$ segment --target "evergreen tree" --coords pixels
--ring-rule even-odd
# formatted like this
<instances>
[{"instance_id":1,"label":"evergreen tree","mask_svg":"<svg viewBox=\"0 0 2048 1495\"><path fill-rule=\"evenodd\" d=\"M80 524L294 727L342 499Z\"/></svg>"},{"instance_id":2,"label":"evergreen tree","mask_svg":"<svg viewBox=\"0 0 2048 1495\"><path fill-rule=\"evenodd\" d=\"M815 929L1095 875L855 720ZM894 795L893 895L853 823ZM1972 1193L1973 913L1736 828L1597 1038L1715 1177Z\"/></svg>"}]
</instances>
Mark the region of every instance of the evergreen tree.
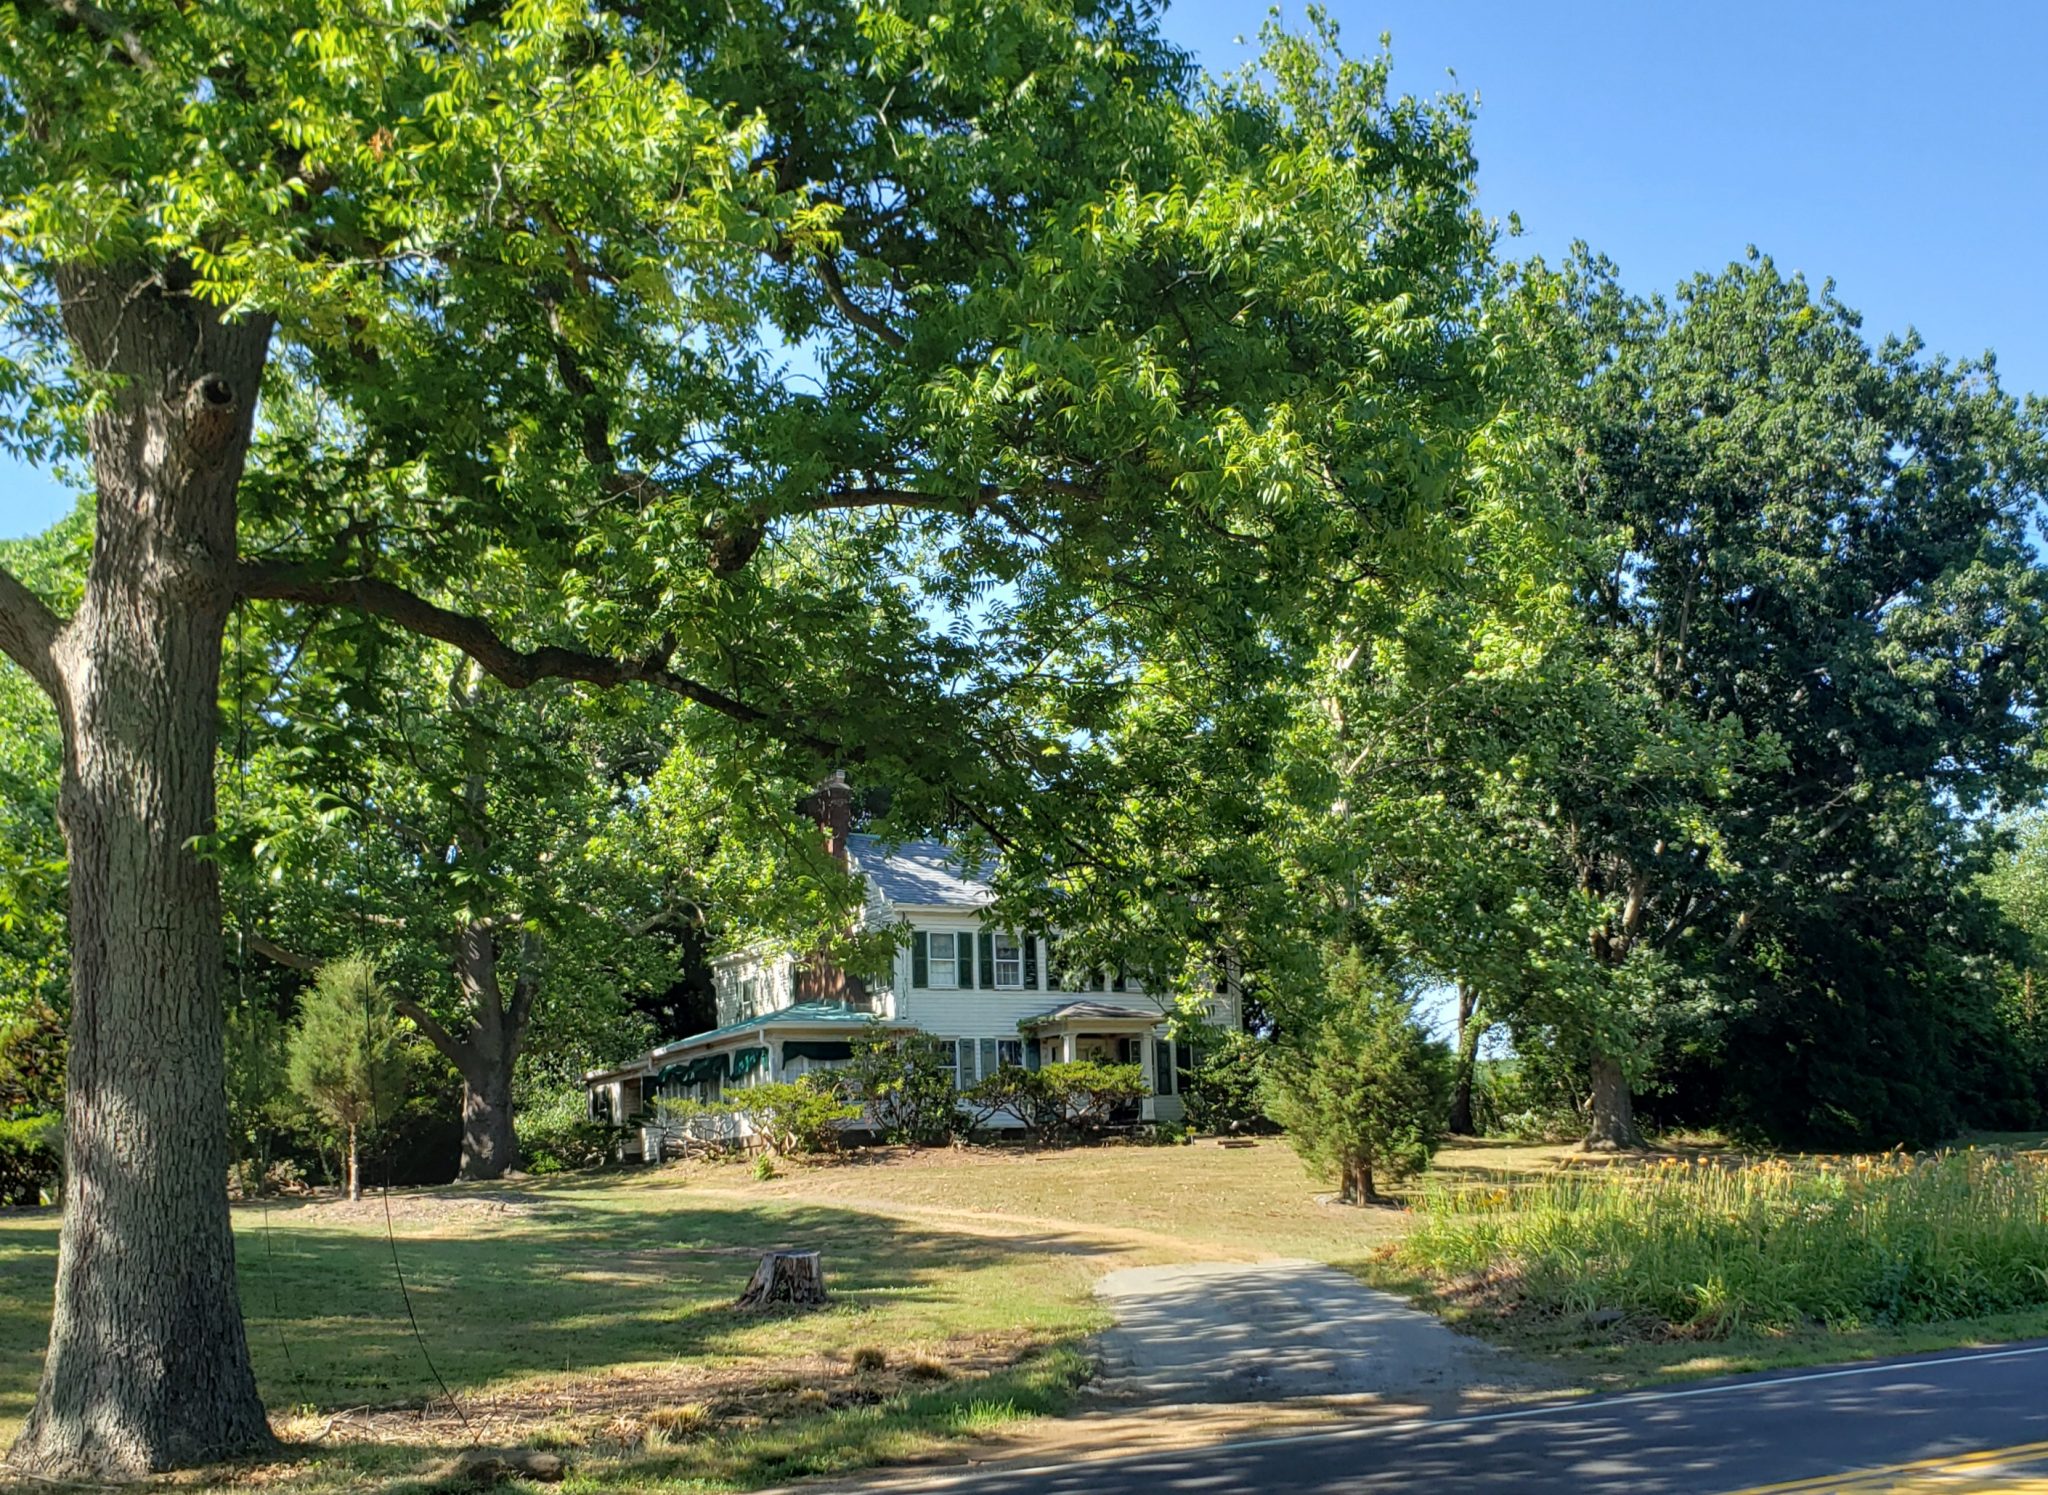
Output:
<instances>
[{"instance_id":1,"label":"evergreen tree","mask_svg":"<svg viewBox=\"0 0 2048 1495\"><path fill-rule=\"evenodd\" d=\"M346 1151L346 1189L351 1201L361 1199L360 1136L389 1116L403 1098L405 1072L397 1010L366 957L350 956L321 966L291 1037L288 1053L288 1078L293 1090L341 1132Z\"/></svg>"},{"instance_id":2,"label":"evergreen tree","mask_svg":"<svg viewBox=\"0 0 2048 1495\"><path fill-rule=\"evenodd\" d=\"M1370 968L1355 950L1338 958L1329 972L1326 1008L1318 1025L1297 1043L1281 1048L1269 1070L1267 1109L1312 1171L1339 1181L1341 1201L1357 1205L1384 1202L1375 1185L1380 1178L1400 1181L1426 1168L1443 1135L1450 1085L1450 1056L1442 1044L1430 1038L1416 1018L1413 998Z\"/></svg>"}]
</instances>

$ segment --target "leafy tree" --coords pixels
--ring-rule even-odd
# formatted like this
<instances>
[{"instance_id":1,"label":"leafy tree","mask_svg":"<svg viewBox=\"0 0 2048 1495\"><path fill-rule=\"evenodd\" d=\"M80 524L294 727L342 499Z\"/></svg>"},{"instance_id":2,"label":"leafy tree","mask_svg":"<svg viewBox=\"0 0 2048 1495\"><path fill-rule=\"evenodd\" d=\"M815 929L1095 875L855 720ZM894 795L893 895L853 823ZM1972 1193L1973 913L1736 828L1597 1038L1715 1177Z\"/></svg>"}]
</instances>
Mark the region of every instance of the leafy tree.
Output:
<instances>
[{"instance_id":1,"label":"leafy tree","mask_svg":"<svg viewBox=\"0 0 2048 1495\"><path fill-rule=\"evenodd\" d=\"M350 1201L361 1199L360 1137L383 1121L404 1099L405 1070L397 1012L369 960L358 955L328 962L320 968L304 1001L287 1050L287 1071L292 1090L340 1131L345 1150L345 1190Z\"/></svg>"},{"instance_id":2,"label":"leafy tree","mask_svg":"<svg viewBox=\"0 0 2048 1495\"><path fill-rule=\"evenodd\" d=\"M2003 848L1981 881L1982 890L2019 934L2018 940L2006 951L2000 975L1999 1019L2031 1084L2036 1116L2048 1116L2048 820L2037 811L2021 819L2014 829L2011 844Z\"/></svg>"},{"instance_id":3,"label":"leafy tree","mask_svg":"<svg viewBox=\"0 0 2048 1495\"><path fill-rule=\"evenodd\" d=\"M1458 486L1480 413L1467 397L1489 354L1468 317L1488 231L1473 210L1463 107L1390 100L1384 64L1341 63L1312 39L1276 39L1264 74L1208 89L1137 5L1075 0L901 14L841 3L798 12L758 3L481 7L412 0L370 14L329 0L219 7L141 0L120 10L45 0L0 15L12 446L89 456L97 498L88 582L75 604L0 570L0 648L55 704L63 733L74 1013L64 1240L46 1371L15 1456L42 1475L135 1474L267 1444L239 1315L226 1203L213 753L224 628L237 603L280 603L296 629L344 615L363 654L407 633L439 640L513 691L557 680L671 693L746 752L772 742L894 782L905 823L976 822L1051 847L1118 759L1088 729L1113 709L1143 638L1172 635L1182 657L1233 664L1319 589L1332 553L1402 570L1409 520ZM156 1034L151 1087L131 1086L126 1042ZM978 623L940 633L934 609Z\"/></svg>"},{"instance_id":4,"label":"leafy tree","mask_svg":"<svg viewBox=\"0 0 2048 1495\"><path fill-rule=\"evenodd\" d=\"M48 698L25 673L0 665L0 1019L18 1008L40 1008L61 1014L69 1011L69 960L65 937L67 884L63 842L56 811L63 753L58 719ZM84 548L90 537L90 515L81 510L34 539L0 542L0 566L14 571L45 595L74 600L82 584Z\"/></svg>"},{"instance_id":5,"label":"leafy tree","mask_svg":"<svg viewBox=\"0 0 2048 1495\"><path fill-rule=\"evenodd\" d=\"M1426 1167L1442 1136L1450 1084L1449 1055L1442 1044L1431 1039L1415 1016L1413 998L1369 967L1358 951L1349 951L1335 961L1330 974L1327 1006L1319 1027L1281 1047L1269 1069L1267 1109L1311 1169L1338 1182L1342 1201L1358 1205L1384 1202L1375 1184L1382 1179L1402 1180Z\"/></svg>"},{"instance_id":6,"label":"leafy tree","mask_svg":"<svg viewBox=\"0 0 2048 1495\"><path fill-rule=\"evenodd\" d=\"M1221 1032L1203 1044L1189 1083L1182 1092L1189 1124L1200 1131L1221 1134L1238 1133L1255 1127L1265 1120L1261 1096L1272 1051L1271 1041L1246 1032Z\"/></svg>"},{"instance_id":7,"label":"leafy tree","mask_svg":"<svg viewBox=\"0 0 2048 1495\"><path fill-rule=\"evenodd\" d=\"M1689 746L1667 773L1641 753L1603 755L1629 770L1615 780L1565 758L1534 787L1561 874L1597 903L1587 952L1620 1001L1657 1009L1665 997L1703 991L1740 1022L1729 1075L1855 1119L1847 1131L1867 1140L1924 1139L1934 1117L1835 1091L1831 1065L1759 1063L1787 1050L1771 1012L1823 1027L1831 991L1891 989L1936 1044L1890 1050L1854 1016L1833 1044L1870 1042L1859 1069L1888 1063L1901 1084L1952 1066L1960 1051L1938 1035L1978 921L1955 905L1985 849L1974 822L1986 809L2032 796L2042 780L2036 742L2048 581L2027 540L2048 473L2043 417L2000 390L1991 364L1932 360L1911 336L1871 346L1851 309L1755 257L1682 286L1674 302L1630 300L1597 263L1568 268L1562 290L1584 348L1560 404L1575 454L1568 480L1606 546L1603 566L1584 579L1585 655L1644 704L1645 742ZM1594 1047L1594 1133L1624 1141L1629 1125L1618 1062ZM1897 946L1889 931L1916 927L1942 933Z\"/></svg>"}]
</instances>

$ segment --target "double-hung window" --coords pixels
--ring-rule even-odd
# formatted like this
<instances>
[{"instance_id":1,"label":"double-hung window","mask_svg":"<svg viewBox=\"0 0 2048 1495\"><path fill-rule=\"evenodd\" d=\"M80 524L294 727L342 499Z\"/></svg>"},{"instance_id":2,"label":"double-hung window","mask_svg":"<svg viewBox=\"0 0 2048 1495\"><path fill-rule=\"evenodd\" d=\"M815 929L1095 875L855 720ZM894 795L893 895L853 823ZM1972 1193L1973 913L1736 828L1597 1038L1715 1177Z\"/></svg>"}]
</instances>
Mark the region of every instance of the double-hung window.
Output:
<instances>
[{"instance_id":1,"label":"double-hung window","mask_svg":"<svg viewBox=\"0 0 2048 1495\"><path fill-rule=\"evenodd\" d=\"M961 986L961 958L966 952L967 937L952 932L933 932L929 936L928 975L929 985L934 988L949 989Z\"/></svg>"},{"instance_id":2,"label":"double-hung window","mask_svg":"<svg viewBox=\"0 0 2048 1495\"><path fill-rule=\"evenodd\" d=\"M1013 935L998 933L993 936L994 984L999 989L1020 989L1024 987L1024 951L1022 942Z\"/></svg>"}]
</instances>

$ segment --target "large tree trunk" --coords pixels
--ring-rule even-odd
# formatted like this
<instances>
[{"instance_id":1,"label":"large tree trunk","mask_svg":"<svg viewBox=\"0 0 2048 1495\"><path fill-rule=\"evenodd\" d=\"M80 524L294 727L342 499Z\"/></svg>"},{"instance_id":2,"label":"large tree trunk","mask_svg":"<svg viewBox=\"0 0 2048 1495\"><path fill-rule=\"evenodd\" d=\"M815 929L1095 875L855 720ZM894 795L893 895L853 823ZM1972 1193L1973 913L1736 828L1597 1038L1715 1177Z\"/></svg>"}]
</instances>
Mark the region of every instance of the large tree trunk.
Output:
<instances>
[{"instance_id":1,"label":"large tree trunk","mask_svg":"<svg viewBox=\"0 0 2048 1495\"><path fill-rule=\"evenodd\" d=\"M496 1054L479 1054L476 1076L465 1075L462 1115L463 1123L460 1177L472 1180L496 1179L517 1168L519 1161L511 1095L511 1072L516 1055L501 1048Z\"/></svg>"},{"instance_id":2,"label":"large tree trunk","mask_svg":"<svg viewBox=\"0 0 2048 1495\"><path fill-rule=\"evenodd\" d=\"M454 942L454 971L471 1017L466 1031L458 1035L411 999L398 997L397 1006L455 1066L464 1079L463 1118L460 1176L467 1180L495 1180L519 1165L511 1092L512 1076L540 979L543 941L529 931L521 933L518 968L510 1000L506 1002L499 978L499 945L489 925L470 924L459 931Z\"/></svg>"},{"instance_id":3,"label":"large tree trunk","mask_svg":"<svg viewBox=\"0 0 2048 1495\"><path fill-rule=\"evenodd\" d=\"M1586 1151L1617 1151L1638 1149L1642 1144L1633 1119L1632 1098L1622 1067L1618 1061L1604 1057L1595 1060L1591 1068L1588 1132L1583 1146Z\"/></svg>"},{"instance_id":4,"label":"large tree trunk","mask_svg":"<svg viewBox=\"0 0 2048 1495\"><path fill-rule=\"evenodd\" d=\"M346 1191L348 1199L352 1202L360 1202L362 1195L358 1130L353 1124L347 1128Z\"/></svg>"},{"instance_id":5,"label":"large tree trunk","mask_svg":"<svg viewBox=\"0 0 2048 1495\"><path fill-rule=\"evenodd\" d=\"M240 1311L228 1201L219 893L214 868L196 849L213 832L220 646L232 598L235 500L270 329L260 319L229 326L160 277L132 267L58 275L66 326L84 364L121 380L90 426L99 514L85 596L54 650L66 756L59 810L69 849L73 998L66 1119L67 1187L50 1339L36 1400L12 1453L17 1464L45 1477L128 1477L264 1448L271 1438L251 1369Z\"/></svg>"},{"instance_id":6,"label":"large tree trunk","mask_svg":"<svg viewBox=\"0 0 2048 1495\"><path fill-rule=\"evenodd\" d=\"M1476 1052L1484 1025L1478 1020L1475 989L1461 981L1457 987L1457 1031L1453 1089L1447 1124L1447 1131L1453 1135L1470 1136L1476 1133L1472 1108L1472 1099L1476 1068Z\"/></svg>"}]
</instances>

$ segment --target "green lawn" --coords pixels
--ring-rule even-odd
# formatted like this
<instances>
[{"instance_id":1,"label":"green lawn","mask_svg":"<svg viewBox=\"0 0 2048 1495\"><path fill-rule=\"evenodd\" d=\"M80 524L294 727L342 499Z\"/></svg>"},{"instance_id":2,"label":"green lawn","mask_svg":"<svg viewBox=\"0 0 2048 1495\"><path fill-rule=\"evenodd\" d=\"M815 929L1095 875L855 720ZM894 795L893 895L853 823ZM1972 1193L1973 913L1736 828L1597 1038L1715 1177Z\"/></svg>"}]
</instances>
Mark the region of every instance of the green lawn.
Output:
<instances>
[{"instance_id":1,"label":"green lawn","mask_svg":"<svg viewBox=\"0 0 2048 1495\"><path fill-rule=\"evenodd\" d=\"M643 1174L487 1189L459 1188L393 1196L393 1233L426 1353L414 1338L393 1268L381 1204L272 1204L236 1212L241 1279L259 1385L287 1437L310 1438L346 1412L312 1457L269 1476L311 1489L399 1488L481 1430L485 1441L576 1448L574 1488L727 1489L921 1454L1006 1419L1059 1409L1086 1370L1075 1344L1101 1324L1085 1260L994 1237L935 1231L904 1220L779 1198L756 1202L695 1194L673 1174ZM9 1436L31 1401L47 1322L57 1229L53 1212L0 1212L0 1436ZM834 1304L798 1317L738 1315L730 1306L760 1251L776 1245L823 1249ZM884 1351L884 1367L855 1371L851 1357L865 1347ZM440 1397L434 1371L455 1392L455 1409L415 1410Z\"/></svg>"},{"instance_id":2,"label":"green lawn","mask_svg":"<svg viewBox=\"0 0 2048 1495\"><path fill-rule=\"evenodd\" d=\"M560 1448L571 1461L568 1491L722 1491L959 1452L969 1439L1065 1408L1088 1369L1082 1341L1104 1323L1091 1286L1107 1269L1147 1261L1304 1256L1334 1263L1431 1304L1455 1323L1547 1365L1542 1380L1596 1388L2048 1334L2048 1314L2036 1309L1940 1322L1676 1324L1642 1312L1607 1320L1604 1280L1573 1299L1568 1283L1536 1311L1504 1311L1514 1297L1483 1289L1453 1240L1431 1261L1401 1254L1416 1214L1334 1207L1282 1142L1248 1147L1117 1147L1037 1154L998 1149L866 1152L758 1182L744 1165L705 1165L392 1195L392 1231L427 1353L456 1398L447 1405L405 1315L379 1200L242 1206L235 1214L252 1348L262 1390L292 1451L287 1462L232 1477L298 1495L436 1489L435 1472L468 1443ZM47 1321L57 1225L53 1212L0 1211L0 1437L8 1436L32 1398ZM1626 1190L1658 1162L1576 1160L1563 1148L1484 1143L1445 1149L1429 1186L1478 1204L1518 1178L1568 1177ZM775 1245L822 1249L834 1304L800 1316L743 1317L730 1308L758 1253ZM1560 1215L1550 1239L1570 1244L1578 1225ZM883 1366L855 1367L861 1350L883 1351Z\"/></svg>"}]
</instances>

